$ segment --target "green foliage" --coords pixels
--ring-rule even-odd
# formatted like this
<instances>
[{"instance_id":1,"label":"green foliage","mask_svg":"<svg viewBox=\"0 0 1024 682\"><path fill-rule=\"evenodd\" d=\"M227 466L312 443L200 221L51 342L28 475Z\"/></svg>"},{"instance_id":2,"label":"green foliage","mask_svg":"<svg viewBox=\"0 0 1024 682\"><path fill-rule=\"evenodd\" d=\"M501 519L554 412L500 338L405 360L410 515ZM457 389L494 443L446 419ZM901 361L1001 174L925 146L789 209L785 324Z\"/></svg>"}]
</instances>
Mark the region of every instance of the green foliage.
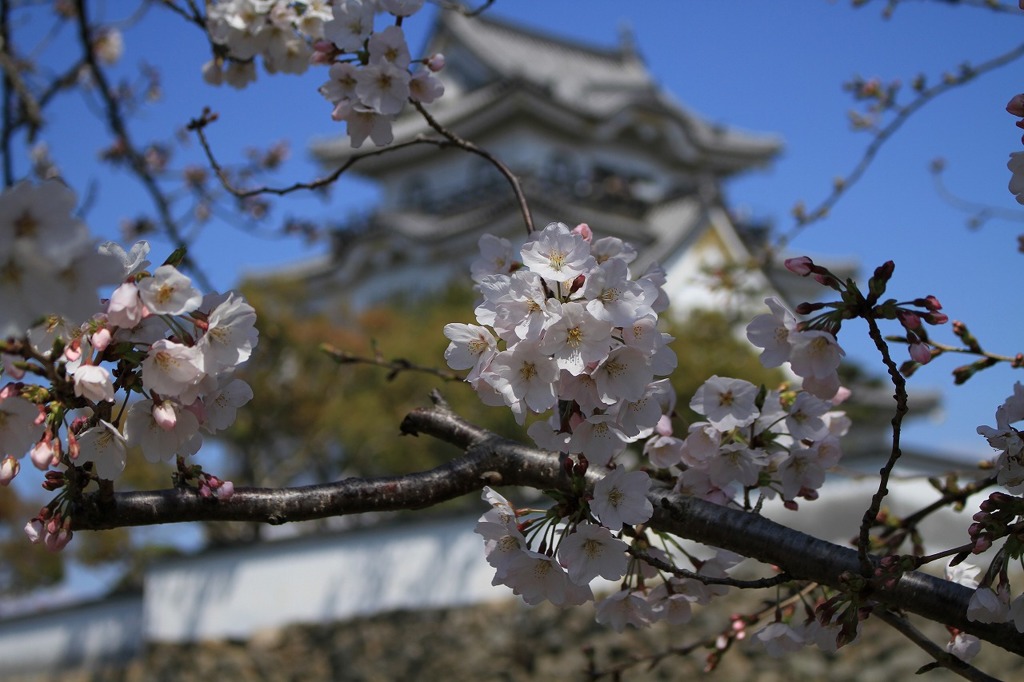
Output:
<instances>
[{"instance_id":1,"label":"green foliage","mask_svg":"<svg viewBox=\"0 0 1024 682\"><path fill-rule=\"evenodd\" d=\"M398 359L447 372L443 357L448 341L441 332L447 322L470 320L474 296L467 288L452 288L428 302L407 300L354 313L340 310L304 315L288 302L306 299L295 283L265 282L246 285L245 294L257 311L260 343L240 375L252 385L255 396L225 436L232 452L237 453L237 470L229 473L237 484L279 485L325 481L352 475L366 476L417 471L438 465L453 456L452 448L434 439L399 437L399 426L404 416L413 409L428 405L430 391L438 388L456 411L482 426L510 436L521 433L508 410L484 407L468 385L423 372L400 371L389 376L389 369L359 362L341 364L319 349L323 343L353 355L390 361Z\"/></svg>"},{"instance_id":2,"label":"green foliage","mask_svg":"<svg viewBox=\"0 0 1024 682\"><path fill-rule=\"evenodd\" d=\"M433 374L408 370L396 372L372 364L356 362L340 364L318 349L323 342L352 355L384 361L399 360L448 372L442 356L448 343L441 330L448 322L471 322L476 296L467 286L455 286L429 299L409 298L355 313L339 310L304 315L290 302L307 300L301 286L293 282L265 281L246 285L245 295L257 310L261 342L240 376L253 386L255 397L225 436L232 452L236 453L237 471L226 472L237 484L278 485L326 481L347 475L365 476L404 473L434 467L456 454L448 446L434 439L399 437L398 427L407 412L427 404L430 391L438 387L456 412L474 423L510 437L525 439L525 429L516 425L508 409L484 406L466 383L446 381ZM685 409L694 391L712 374L735 376L774 387L783 380L780 371L763 369L752 349L730 321L716 313L697 313L684 324L670 324L680 367L671 379L680 397L680 415L689 420L695 416Z\"/></svg>"}]
</instances>

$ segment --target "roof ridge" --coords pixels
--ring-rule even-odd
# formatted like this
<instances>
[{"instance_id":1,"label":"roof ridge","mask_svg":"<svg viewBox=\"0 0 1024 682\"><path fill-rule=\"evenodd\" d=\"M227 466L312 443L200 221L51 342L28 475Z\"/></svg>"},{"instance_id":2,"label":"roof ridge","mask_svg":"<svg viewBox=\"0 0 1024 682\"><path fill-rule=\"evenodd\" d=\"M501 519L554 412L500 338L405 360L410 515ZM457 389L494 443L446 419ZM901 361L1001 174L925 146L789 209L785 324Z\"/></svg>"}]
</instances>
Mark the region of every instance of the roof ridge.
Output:
<instances>
[{"instance_id":1,"label":"roof ridge","mask_svg":"<svg viewBox=\"0 0 1024 682\"><path fill-rule=\"evenodd\" d=\"M438 19L438 26L445 25L450 29L457 31L456 22L476 22L560 47L620 62L640 59L634 46L619 44L613 47L586 42L580 39L566 37L550 31L535 28L511 19L496 17L491 13L476 15L471 18L458 11L449 11L441 10Z\"/></svg>"}]
</instances>

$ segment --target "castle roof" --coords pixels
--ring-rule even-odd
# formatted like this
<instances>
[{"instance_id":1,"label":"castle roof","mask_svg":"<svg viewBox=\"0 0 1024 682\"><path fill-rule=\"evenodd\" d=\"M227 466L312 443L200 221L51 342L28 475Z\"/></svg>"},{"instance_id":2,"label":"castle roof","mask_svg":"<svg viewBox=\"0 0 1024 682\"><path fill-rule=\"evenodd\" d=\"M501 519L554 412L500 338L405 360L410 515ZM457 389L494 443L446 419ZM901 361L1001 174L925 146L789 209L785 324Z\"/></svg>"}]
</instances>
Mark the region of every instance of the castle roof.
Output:
<instances>
[{"instance_id":1,"label":"castle roof","mask_svg":"<svg viewBox=\"0 0 1024 682\"><path fill-rule=\"evenodd\" d=\"M441 124L473 140L474 135L527 112L561 134L586 135L586 139L609 140L628 137L659 151L662 160L671 166L702 169L722 176L769 163L783 147L777 136L750 133L708 122L676 100L658 85L628 38L614 48L589 45L489 17L468 17L458 12L441 11L423 53L441 52L447 56L448 67L439 74L446 87L446 95L428 109ZM357 171L370 176L381 175L397 165L435 152L434 148L414 147L361 162ZM313 155L326 165L335 165L358 153L350 147L347 137L318 140L312 144ZM410 111L395 123L395 143L402 143L431 132L423 118Z\"/></svg>"}]
</instances>

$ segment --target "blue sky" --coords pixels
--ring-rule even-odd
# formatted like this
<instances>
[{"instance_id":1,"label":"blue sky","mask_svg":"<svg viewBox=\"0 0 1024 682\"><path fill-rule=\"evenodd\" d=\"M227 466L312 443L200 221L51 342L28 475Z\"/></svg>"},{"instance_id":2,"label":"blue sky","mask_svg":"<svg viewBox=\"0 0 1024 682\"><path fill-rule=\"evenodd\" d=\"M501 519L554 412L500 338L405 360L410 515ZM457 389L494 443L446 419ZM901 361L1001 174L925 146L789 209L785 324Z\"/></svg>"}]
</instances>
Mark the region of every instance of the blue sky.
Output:
<instances>
[{"instance_id":1,"label":"blue sky","mask_svg":"<svg viewBox=\"0 0 1024 682\"><path fill-rule=\"evenodd\" d=\"M859 158L870 137L850 130L846 114L853 102L840 85L854 75L909 81L920 72L932 83L964 61L979 63L1016 46L1021 39L1022 16L928 2L901 3L892 19L883 19L881 1L856 10L847 3L800 0L649 0L640 4L599 0L497 0L491 13L541 29L612 47L622 26L630 26L641 54L661 85L688 107L713 122L782 136L786 147L775 167L740 178L726 188L731 204L788 230L790 208L800 199L813 206L829 192L833 178L847 173ZM924 108L886 145L863 181L851 190L826 220L808 229L790 246L793 252L858 260L866 269L892 258L898 267L889 292L902 300L928 294L938 295L951 319L963 319L991 350L1011 354L1021 350L1022 322L1014 306L1024 257L1015 250L1020 223L994 219L977 232L966 229L966 216L940 200L926 167L935 156L947 159L947 184L962 196L1011 210L1019 208L1006 189L1008 153L1022 148L1018 131L1003 108L1010 96L1024 89L1019 62L947 94ZM125 66L144 60L162 70L164 100L144 109L132 124L137 140L166 139L208 105L221 116L209 132L218 153L226 162L238 157L245 147L289 138L294 153L279 176L282 184L314 175L303 146L314 136L341 134L316 88L326 78L319 69L300 77L260 75L259 83L243 92L207 87L199 77L199 66L208 58L199 33L168 12L154 10L126 36ZM71 183L83 195L94 181L97 192L88 220L95 231L116 238L120 220L150 209L143 191L126 173L111 173L96 162L96 150L109 139L79 97L70 97L51 112L43 137ZM989 452L974 428L993 421L994 408L1010 393L1017 376L1008 368L991 369L964 387L953 387L948 373L960 361L941 359L912 378L912 387L943 391L945 408L939 421L921 421L907 429L906 443L960 453L972 460ZM220 288L230 287L243 274L316 254L298 241L257 240L231 227L213 223L200 236L194 253ZM337 221L372 204L374 193L365 184L349 178L337 186L329 203L310 197L279 202L274 214ZM852 324L840 339L852 358L879 366L862 328ZM434 9L405 23L413 46L421 44ZM174 165L201 160L194 144ZM937 330L934 339L954 341L948 330ZM156 254L168 250L157 242Z\"/></svg>"}]
</instances>

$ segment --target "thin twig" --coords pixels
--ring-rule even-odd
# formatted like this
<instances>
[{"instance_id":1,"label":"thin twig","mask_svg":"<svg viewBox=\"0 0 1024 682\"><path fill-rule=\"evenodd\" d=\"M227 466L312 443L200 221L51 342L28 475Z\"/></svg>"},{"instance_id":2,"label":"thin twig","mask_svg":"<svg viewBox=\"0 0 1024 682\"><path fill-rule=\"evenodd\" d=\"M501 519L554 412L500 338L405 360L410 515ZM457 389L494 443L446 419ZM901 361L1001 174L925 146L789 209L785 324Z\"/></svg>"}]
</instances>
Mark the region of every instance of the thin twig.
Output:
<instances>
[{"instance_id":1,"label":"thin twig","mask_svg":"<svg viewBox=\"0 0 1024 682\"><path fill-rule=\"evenodd\" d=\"M812 210L802 213L797 219L797 223L786 233L778 238L774 251L781 251L805 228L827 216L831 209L848 190L860 180L883 146L902 126L908 119L929 102L948 91L965 84L979 76L996 69L1024 56L1024 43L1013 49L970 69L959 77L946 79L935 85L920 92L915 99L905 106L898 108L893 119L878 131L865 149L860 159L849 173L834 185L832 191Z\"/></svg>"},{"instance_id":2,"label":"thin twig","mask_svg":"<svg viewBox=\"0 0 1024 682\"><path fill-rule=\"evenodd\" d=\"M741 580L728 577L716 577L704 575L677 567L667 562L630 546L628 553L662 571L671 573L677 577L692 579L710 585L721 585L735 587L742 589L759 589L773 587L793 581L794 577L786 573L781 573L775 576L752 580Z\"/></svg>"},{"instance_id":3,"label":"thin twig","mask_svg":"<svg viewBox=\"0 0 1024 682\"><path fill-rule=\"evenodd\" d=\"M386 377L388 381L393 380L401 372L409 371L429 374L445 381L464 381L465 377L456 374L452 372L434 367L419 365L401 358L389 360L379 357L370 357L358 356L347 351L343 351L325 343L320 345L320 349L334 360L340 364L362 364L380 367L391 370Z\"/></svg>"},{"instance_id":4,"label":"thin twig","mask_svg":"<svg viewBox=\"0 0 1024 682\"><path fill-rule=\"evenodd\" d=\"M874 614L903 635L934 659L933 666L937 665L947 669L956 674L973 682L1001 682L996 678L992 677L943 649L930 640L906 619L887 609L876 609ZM926 671L922 669L918 673Z\"/></svg>"},{"instance_id":5,"label":"thin twig","mask_svg":"<svg viewBox=\"0 0 1024 682\"><path fill-rule=\"evenodd\" d=\"M98 62L92 47L86 0L76 0L76 17L78 28L78 36L83 52L83 57L104 104L107 124L123 147L131 169L149 194L158 214L163 230L176 249L183 248L187 250L188 245L171 213L170 202L147 165L145 157L134 145L117 96L111 88L104 71ZM184 263L202 288L212 290L213 286L196 262L186 254Z\"/></svg>"},{"instance_id":6,"label":"thin twig","mask_svg":"<svg viewBox=\"0 0 1024 682\"><path fill-rule=\"evenodd\" d=\"M526 197L518 178L507 166L491 153L471 142L462 138L442 125L418 102L413 102L413 105L424 118L430 127L450 141L457 147L482 157L493 165L506 179L516 197L528 234L532 234L534 230L533 221Z\"/></svg>"},{"instance_id":7,"label":"thin twig","mask_svg":"<svg viewBox=\"0 0 1024 682\"><path fill-rule=\"evenodd\" d=\"M896 410L892 419L892 444L890 454L885 464L881 469L878 486L869 506L863 516L859 532L858 551L861 567L861 574L866 578L872 576L873 566L869 555L870 539L870 530L876 522L883 501L888 492L887 485L893 469L901 454L900 442L902 419L908 411L906 381L891 357L888 348L882 336L876 321L869 313L863 316L869 327L869 335L881 355L895 389Z\"/></svg>"}]
</instances>

